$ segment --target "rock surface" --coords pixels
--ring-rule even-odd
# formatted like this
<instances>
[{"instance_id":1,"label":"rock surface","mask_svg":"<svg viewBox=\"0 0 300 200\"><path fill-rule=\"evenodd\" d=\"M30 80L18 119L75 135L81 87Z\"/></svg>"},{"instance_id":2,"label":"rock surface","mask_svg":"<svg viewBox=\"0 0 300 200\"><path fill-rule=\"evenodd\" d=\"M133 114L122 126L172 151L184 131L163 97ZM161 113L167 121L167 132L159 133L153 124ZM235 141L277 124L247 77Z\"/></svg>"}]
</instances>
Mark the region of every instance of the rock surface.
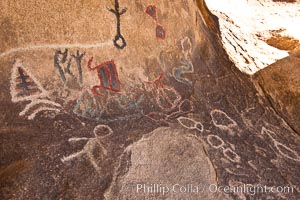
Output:
<instances>
[{"instance_id":1,"label":"rock surface","mask_svg":"<svg viewBox=\"0 0 300 200\"><path fill-rule=\"evenodd\" d=\"M252 77L241 72L229 58L223 47L217 18L210 13L203 0L191 1L93 1L35 1L25 1L1 1L1 27L0 68L0 153L0 199L101 199L151 198L127 190L126 184L162 180L172 184L194 181L199 184L208 183L231 188L247 186L265 186L266 192L245 191L239 192L201 193L205 198L252 199L279 199L298 200L300 191L300 137L293 125L292 112L287 116L279 110L267 95L272 96L257 86ZM200 199L194 194L181 195L167 194L169 199L177 198ZM115 35L126 39L126 47L122 48L122 38L114 45ZM273 94L274 99L280 106L288 104ZM268 192L275 187L278 191ZM120 19L120 29L116 26ZM169 177L161 174L169 172ZM289 57L295 62L296 58Z\"/></svg>"},{"instance_id":2,"label":"rock surface","mask_svg":"<svg viewBox=\"0 0 300 200\"><path fill-rule=\"evenodd\" d=\"M300 35L295 25L300 19L300 1L293 1L249 0L225 0L221 2L214 0L206 0L208 7L219 19L222 43L230 58L241 71L248 74L252 74L283 58L288 56L288 51L292 50L299 45Z\"/></svg>"},{"instance_id":3,"label":"rock surface","mask_svg":"<svg viewBox=\"0 0 300 200\"><path fill-rule=\"evenodd\" d=\"M109 191L106 195L106 199L197 199L228 199L223 193L211 192L209 190L214 191L214 187L217 183L216 173L204 149L204 143L195 136L183 129L165 128L159 128L146 135L140 140L127 148L122 156L119 167L117 168L113 183Z\"/></svg>"},{"instance_id":4,"label":"rock surface","mask_svg":"<svg viewBox=\"0 0 300 200\"><path fill-rule=\"evenodd\" d=\"M299 50L295 50L289 57L281 60L260 71L260 72L255 75L256 80L257 79L258 83L275 109L299 135L300 131L300 77L299 79L300 67L299 69L300 61Z\"/></svg>"}]
</instances>

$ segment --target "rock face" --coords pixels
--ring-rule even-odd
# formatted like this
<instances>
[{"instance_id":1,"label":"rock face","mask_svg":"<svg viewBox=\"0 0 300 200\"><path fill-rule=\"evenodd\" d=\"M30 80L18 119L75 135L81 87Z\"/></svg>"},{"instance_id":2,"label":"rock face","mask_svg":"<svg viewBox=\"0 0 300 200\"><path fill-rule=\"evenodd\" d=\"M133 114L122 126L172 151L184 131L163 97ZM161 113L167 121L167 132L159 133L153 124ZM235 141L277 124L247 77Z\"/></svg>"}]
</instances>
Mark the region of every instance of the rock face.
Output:
<instances>
[{"instance_id":1,"label":"rock face","mask_svg":"<svg viewBox=\"0 0 300 200\"><path fill-rule=\"evenodd\" d=\"M4 41L0 49L0 121L0 153L0 199L188 199L282 199L299 200L300 184L299 172L300 164L300 137L295 128L296 121L294 112L296 104L289 102L271 89L275 84L257 86L252 77L241 72L230 59L222 44L222 39L217 18L210 13L203 0L191 1L105 1L38 1L32 0L24 2L1 1L0 24L0 39ZM181 194L169 193L164 196L159 192L152 195L133 192L132 184L147 184L153 181L163 181L162 184L216 184L220 187L217 193L188 193ZM262 72L257 81L269 80ZM284 105L289 105L289 111L281 110ZM288 80L281 75L279 81ZM298 60L291 56L292 63ZM265 189L257 191L260 186Z\"/></svg>"},{"instance_id":2,"label":"rock face","mask_svg":"<svg viewBox=\"0 0 300 200\"><path fill-rule=\"evenodd\" d=\"M283 58L288 56L288 51L295 49L299 44L300 36L294 25L300 20L300 5L299 1L275 1L273 2L269 0L226 0L221 2L221 3L215 0L206 0L207 4L209 8L219 19L222 43L230 58L240 70L248 74L252 74Z\"/></svg>"},{"instance_id":3,"label":"rock face","mask_svg":"<svg viewBox=\"0 0 300 200\"><path fill-rule=\"evenodd\" d=\"M213 191L217 181L216 173L204 149L204 143L195 136L183 129L165 128L159 128L146 135L140 140L126 149L122 157L119 167L117 168L113 183L109 191L106 195L106 199L197 199L227 199L223 193L210 192L209 189Z\"/></svg>"},{"instance_id":4,"label":"rock face","mask_svg":"<svg viewBox=\"0 0 300 200\"><path fill-rule=\"evenodd\" d=\"M197 8L193 2L179 1L172 3L166 1L154 4L141 1L133 2L129 0L118 2L118 9L120 13L116 15L113 11L117 4L112 1L72 2L74 1L39 1L31 0L24 5L20 3L8 3L11 1L3 1L1 16L3 27L0 34L4 42L0 50L0 56L2 60L8 62L10 67L5 70L12 68L11 84L15 86L19 67L32 78L36 79L35 84L40 84L39 90L45 90L43 96L35 96L39 98L46 98L56 103L70 106L70 110L78 116L104 123L125 118L132 115L141 117L143 113L158 111L162 109L169 110L175 106L164 101L157 104L154 95L162 90L163 85L167 85L172 82L180 84L186 92L178 93L178 88L168 87L164 90L176 99L185 99L191 92L192 82L183 76L184 74L193 72L194 68L191 62L191 55L195 48L196 41L200 40L200 35L193 30L198 26L196 20ZM56 112L59 106L52 104L51 109ZM156 81L161 75L160 82ZM174 78L169 77L173 74Z\"/></svg>"},{"instance_id":5,"label":"rock face","mask_svg":"<svg viewBox=\"0 0 300 200\"><path fill-rule=\"evenodd\" d=\"M263 90L269 100L276 110L299 135L300 132L300 80L299 76L300 70L299 66L300 64L300 58L297 52L300 52L299 50L295 50L289 57L281 60L260 71L255 77L257 79L258 83Z\"/></svg>"}]
</instances>

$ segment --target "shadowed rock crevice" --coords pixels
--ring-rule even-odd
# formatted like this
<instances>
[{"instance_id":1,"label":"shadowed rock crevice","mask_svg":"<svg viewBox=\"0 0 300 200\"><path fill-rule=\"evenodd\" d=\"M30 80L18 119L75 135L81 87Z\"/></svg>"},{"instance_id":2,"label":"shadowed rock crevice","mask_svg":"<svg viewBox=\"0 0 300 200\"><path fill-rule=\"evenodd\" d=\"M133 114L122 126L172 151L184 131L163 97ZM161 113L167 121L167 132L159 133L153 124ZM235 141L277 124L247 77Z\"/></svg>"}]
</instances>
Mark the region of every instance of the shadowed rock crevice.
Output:
<instances>
[{"instance_id":1,"label":"shadowed rock crevice","mask_svg":"<svg viewBox=\"0 0 300 200\"><path fill-rule=\"evenodd\" d=\"M261 71L255 76L255 78L269 100L271 104L280 116L282 116L293 129L299 134L300 132L300 123L299 112L300 108L299 79L299 57L295 56L296 54L296 50L295 53L291 53L289 57L281 60Z\"/></svg>"},{"instance_id":2,"label":"shadowed rock crevice","mask_svg":"<svg viewBox=\"0 0 300 200\"><path fill-rule=\"evenodd\" d=\"M123 50L115 48L112 41L115 33L115 16L108 11L115 4L94 0L91 5L84 7L84 13L89 13L76 25L59 21L52 26L45 24L52 30L53 26L62 28L56 33L39 41L40 35L36 35L36 42L60 42L70 46L38 47L9 53L0 58L1 79L0 100L1 174L9 184L1 184L1 199L121 199L212 199L299 199L300 185L299 173L300 161L299 135L295 132L298 120L298 86L290 83L296 80L291 72L286 76L282 76L290 69L284 68L288 62L294 71L299 59L292 56L278 62L270 77L267 69L254 77L244 74L232 63L222 45L217 18L209 12L203 1L160 1L152 4L142 1L119 1L121 8L128 8L121 20L122 32L127 44ZM171 186L178 184L200 186L212 184L223 186L237 187L246 184L265 186L269 189L278 186L289 186L294 188L293 192L258 193L254 195L248 192L234 193L210 193L206 187L206 192L174 193L153 193L135 192L139 184L150 186L154 183ZM73 16L83 15L81 2L63 1L67 11L61 14L68 19ZM27 39L34 30L30 29L23 38L21 46L29 44ZM72 46L74 41L82 43L92 41L93 46ZM79 66L74 57L78 53L84 55ZM264 91L256 88L253 79L257 80ZM31 87L39 89L33 98ZM89 29L86 33L81 25L86 23ZM49 13L58 13L51 7L47 7ZM286 88L279 83L288 82L290 86ZM104 45L96 43L108 40ZM44 19L37 23L49 22ZM160 37L164 29L165 37ZM24 62L16 63L17 58ZM23 92L29 95L23 98ZM19 5L10 4L12 8ZM37 8L33 6L28 12ZM80 77L82 71L82 84ZM292 93L294 98L289 98Z\"/></svg>"}]
</instances>

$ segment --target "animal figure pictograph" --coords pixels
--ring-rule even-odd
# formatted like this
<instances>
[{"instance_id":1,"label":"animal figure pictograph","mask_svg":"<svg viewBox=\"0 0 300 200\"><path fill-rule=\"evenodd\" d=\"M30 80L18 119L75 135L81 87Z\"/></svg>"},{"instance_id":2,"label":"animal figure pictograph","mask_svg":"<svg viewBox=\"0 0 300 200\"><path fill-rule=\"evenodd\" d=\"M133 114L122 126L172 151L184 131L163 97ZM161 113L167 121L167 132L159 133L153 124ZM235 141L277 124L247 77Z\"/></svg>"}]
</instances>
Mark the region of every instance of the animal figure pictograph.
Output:
<instances>
[{"instance_id":1,"label":"animal figure pictograph","mask_svg":"<svg viewBox=\"0 0 300 200\"><path fill-rule=\"evenodd\" d=\"M97 70L97 74L100 81L100 85L93 86L92 91L95 95L102 96L101 92L100 94L98 90L99 89L104 89L109 90L115 92L119 92L121 91L120 84L117 71L116 66L113 60L105 62L94 67L91 67L92 62L93 60L93 56L88 62L88 66L89 70Z\"/></svg>"},{"instance_id":2,"label":"animal figure pictograph","mask_svg":"<svg viewBox=\"0 0 300 200\"><path fill-rule=\"evenodd\" d=\"M121 17L125 12L126 14L127 8L124 8L120 11L119 1L117 0L115 0L115 8L113 9L107 9L114 14L115 14L116 18L116 33L115 37L113 41L116 48L117 47L119 49L123 49L127 46L126 41L122 34L121 35L121 30L120 25L121 27L121 20L120 22Z\"/></svg>"}]
</instances>

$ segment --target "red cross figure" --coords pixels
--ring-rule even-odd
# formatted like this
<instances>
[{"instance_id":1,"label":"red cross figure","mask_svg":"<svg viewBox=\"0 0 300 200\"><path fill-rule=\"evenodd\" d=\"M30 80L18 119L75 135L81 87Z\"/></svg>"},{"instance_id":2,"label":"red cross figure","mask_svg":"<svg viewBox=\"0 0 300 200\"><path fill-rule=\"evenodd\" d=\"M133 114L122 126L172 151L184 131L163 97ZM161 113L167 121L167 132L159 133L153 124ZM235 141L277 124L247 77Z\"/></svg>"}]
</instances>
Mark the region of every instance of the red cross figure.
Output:
<instances>
[{"instance_id":1,"label":"red cross figure","mask_svg":"<svg viewBox=\"0 0 300 200\"><path fill-rule=\"evenodd\" d=\"M91 67L92 62L93 60L93 56L88 62L88 66L89 70L97 70L97 74L100 81L100 85L97 85L93 86L92 90L93 94L100 96L103 94L99 93L98 89L104 89L109 90L115 92L119 92L121 91L120 84L117 71L116 66L113 60L102 63L94 67Z\"/></svg>"}]
</instances>

